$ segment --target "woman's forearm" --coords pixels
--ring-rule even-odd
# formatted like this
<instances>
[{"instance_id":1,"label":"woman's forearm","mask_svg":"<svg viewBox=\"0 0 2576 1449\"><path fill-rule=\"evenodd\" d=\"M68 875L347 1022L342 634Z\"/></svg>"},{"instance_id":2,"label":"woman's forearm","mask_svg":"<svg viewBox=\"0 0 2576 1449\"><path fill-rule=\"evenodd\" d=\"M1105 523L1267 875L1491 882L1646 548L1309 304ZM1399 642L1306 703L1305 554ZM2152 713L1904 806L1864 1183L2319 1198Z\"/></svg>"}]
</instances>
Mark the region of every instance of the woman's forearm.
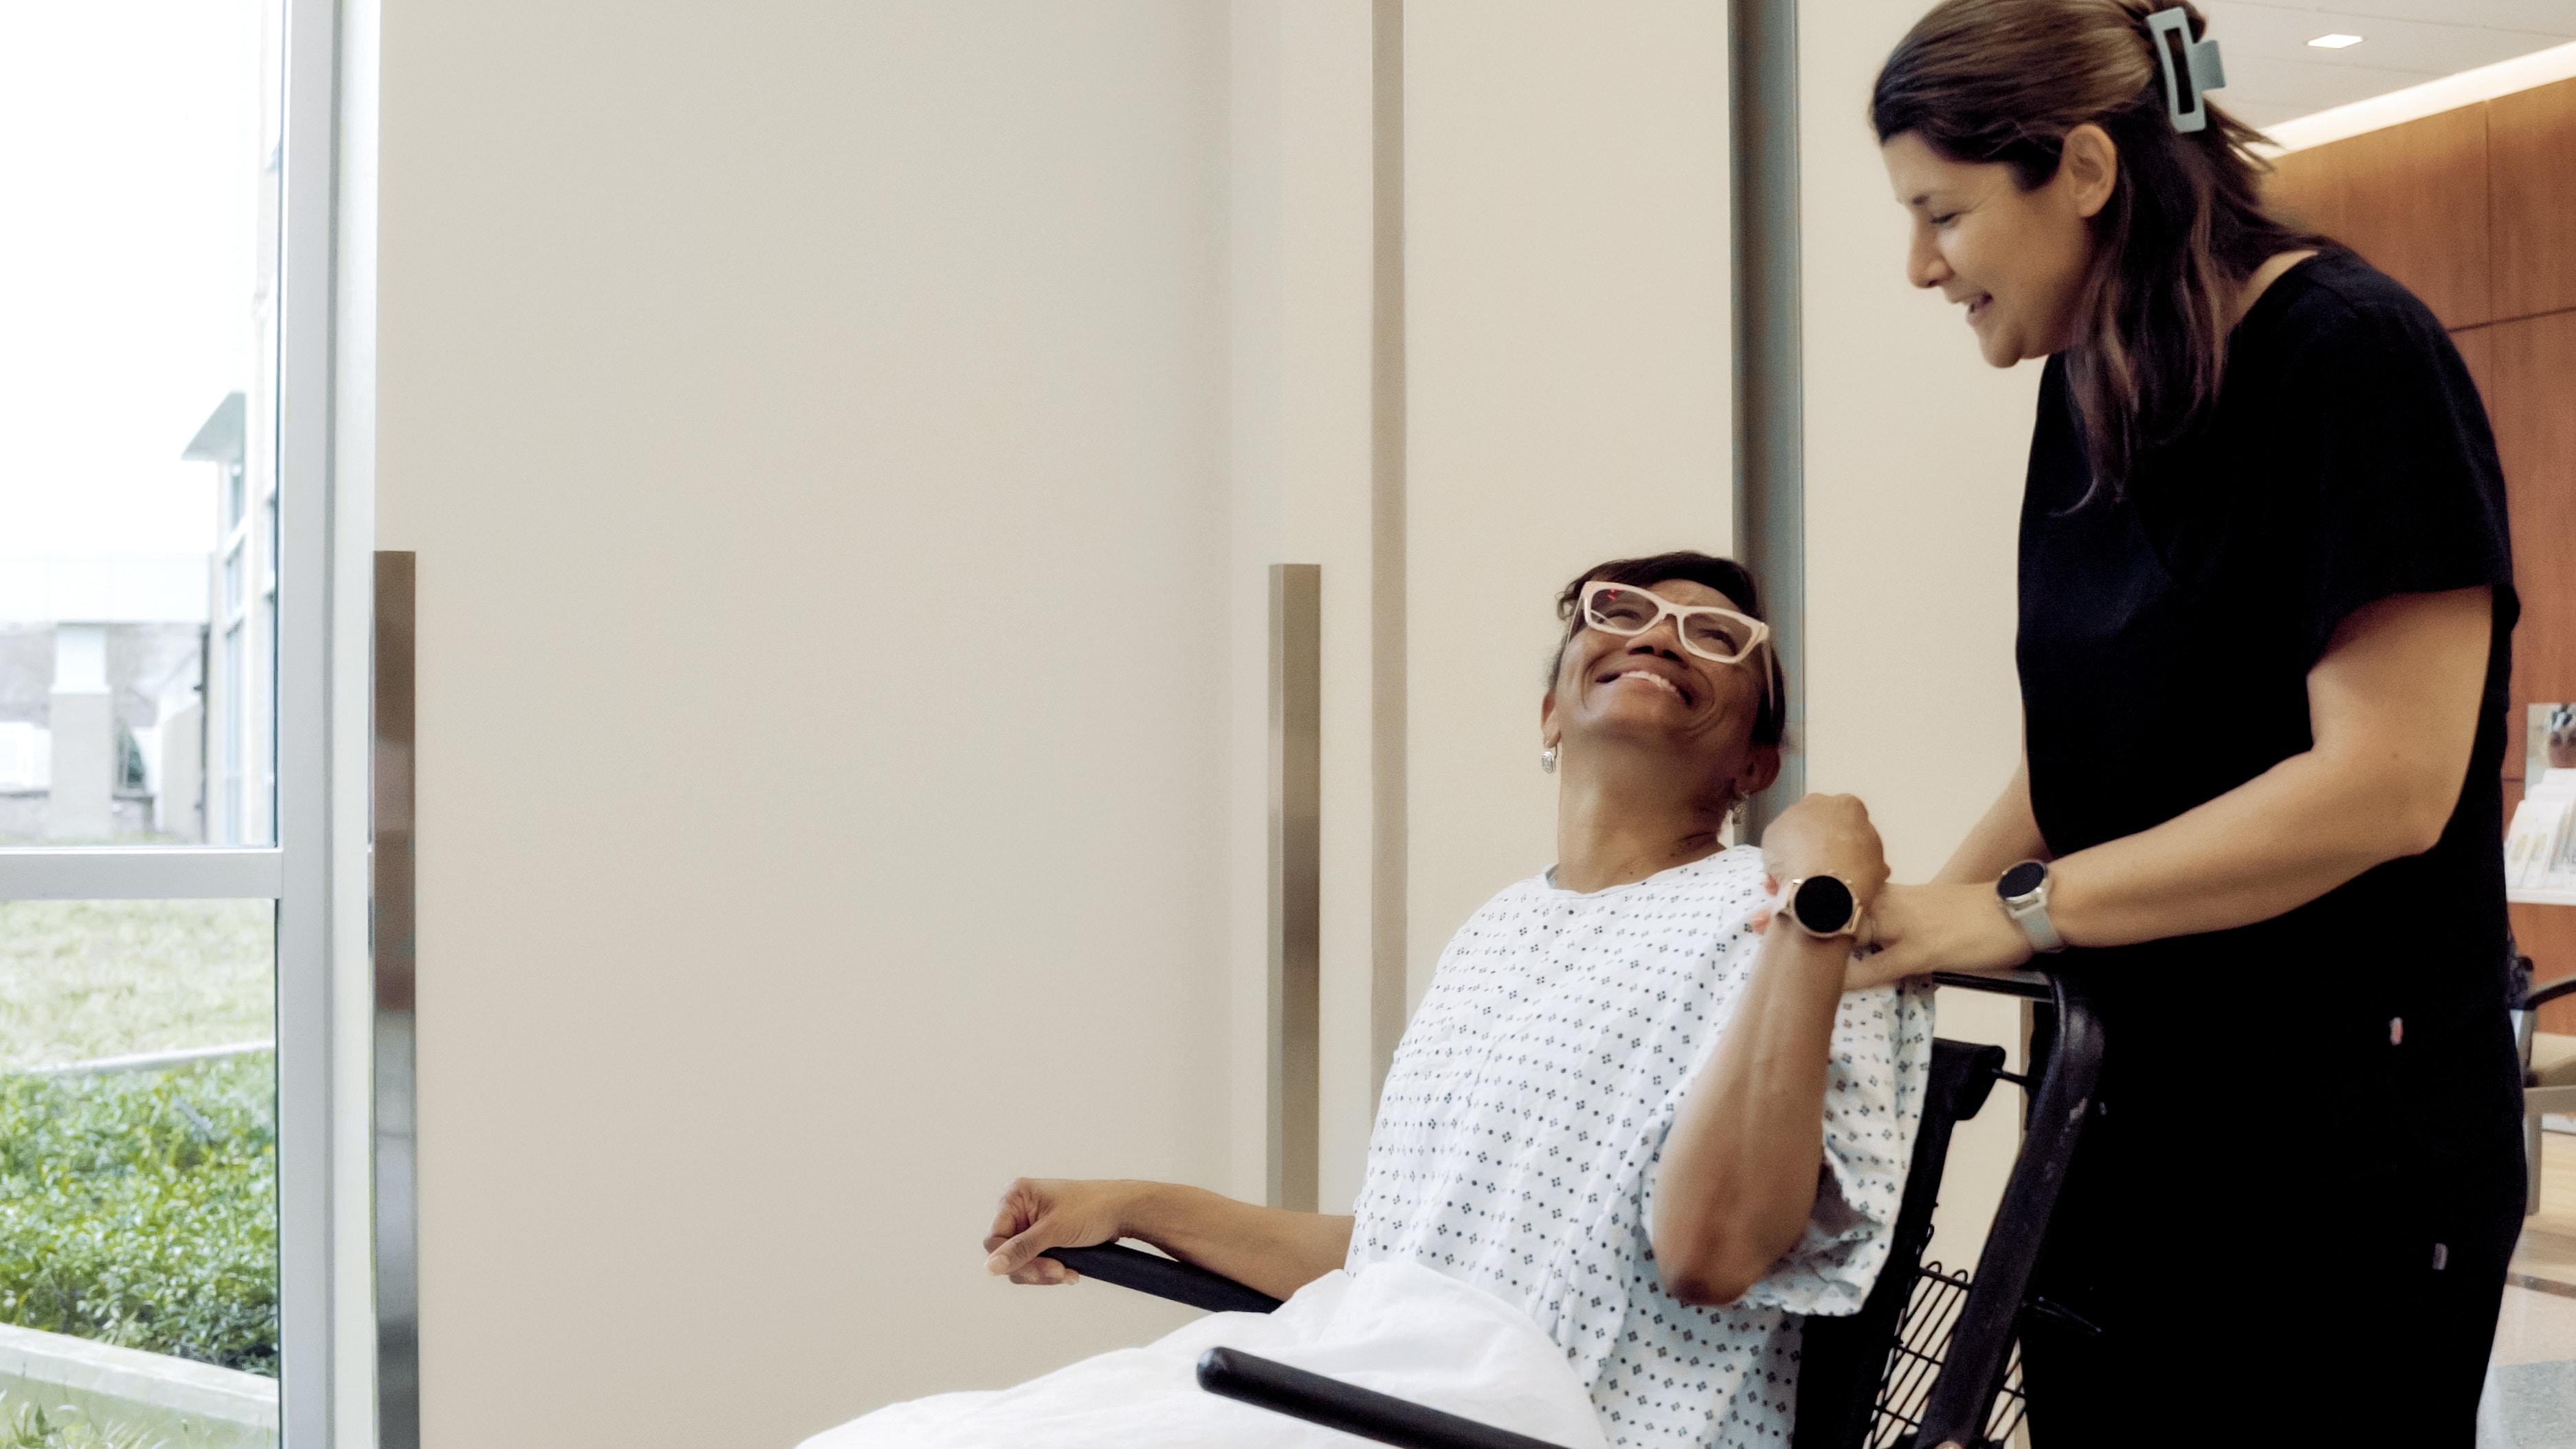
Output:
<instances>
[{"instance_id":1,"label":"woman's forearm","mask_svg":"<svg viewBox=\"0 0 2576 1449\"><path fill-rule=\"evenodd\" d=\"M2308 903L2407 850L2391 839L2384 795L2313 753L2291 757L2253 781L2153 829L2072 854L2052 865L2049 910L2052 922L2070 945L2109 946L2222 930L2267 920Z\"/></svg>"},{"instance_id":2,"label":"woman's forearm","mask_svg":"<svg viewBox=\"0 0 2576 1449\"><path fill-rule=\"evenodd\" d=\"M2458 806L2471 757L2491 637L2490 591L2480 588L2383 599L2353 612L2309 675L2312 748L2161 826L2070 855L2053 867L2050 914L2061 935L2076 945L2116 945L2236 927L2281 916L2385 862L2432 848Z\"/></svg>"},{"instance_id":3,"label":"woman's forearm","mask_svg":"<svg viewBox=\"0 0 2576 1449\"><path fill-rule=\"evenodd\" d=\"M1811 938L1783 917L1774 920L1763 941L1755 970L1725 1035L1689 1086L1665 1149L1654 1191L1650 1236L1667 1291L1686 1302L1719 1303L1736 1300L1796 1243L1813 1209L1823 1160L1822 1117L1830 1044L1850 946L1845 938Z\"/></svg>"},{"instance_id":4,"label":"woman's forearm","mask_svg":"<svg viewBox=\"0 0 2576 1449\"><path fill-rule=\"evenodd\" d=\"M1124 1234L1148 1242L1180 1260L1200 1266L1282 1299L1346 1262L1354 1219L1250 1204L1198 1188L1167 1183L1135 1182L1120 1216Z\"/></svg>"},{"instance_id":5,"label":"woman's forearm","mask_svg":"<svg viewBox=\"0 0 2576 1449\"><path fill-rule=\"evenodd\" d=\"M2058 935L2073 946L2105 947L2235 928L2283 915L2391 860L2432 848L2458 807L2473 750L2492 629L2490 592L2480 589L2390 597L2354 610L2308 675L2312 746L2221 795L2152 828L2066 855L2052 863L2048 912ZM1880 900L1880 953L1862 960L1850 976L1855 987L1945 969L1977 971L2013 967L2030 959L2030 942L1996 904L1988 874L1966 879L1964 868L1929 885L1891 888Z\"/></svg>"}]
</instances>

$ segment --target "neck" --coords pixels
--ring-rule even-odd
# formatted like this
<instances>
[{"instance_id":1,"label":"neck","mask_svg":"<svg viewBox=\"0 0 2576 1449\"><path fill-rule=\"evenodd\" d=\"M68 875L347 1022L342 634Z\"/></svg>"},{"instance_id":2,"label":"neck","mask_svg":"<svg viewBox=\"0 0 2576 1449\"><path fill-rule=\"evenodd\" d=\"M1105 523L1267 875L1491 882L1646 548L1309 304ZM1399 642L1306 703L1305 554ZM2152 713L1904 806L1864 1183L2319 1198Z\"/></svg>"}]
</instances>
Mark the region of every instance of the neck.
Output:
<instances>
[{"instance_id":1,"label":"neck","mask_svg":"<svg viewBox=\"0 0 2576 1449\"><path fill-rule=\"evenodd\" d=\"M1557 885L1578 892L1591 892L1640 881L1660 871L1705 858L1723 847L1719 832L1735 800L1724 777L1712 782L1704 762L1674 761L1595 749L1566 757L1560 773Z\"/></svg>"}]
</instances>

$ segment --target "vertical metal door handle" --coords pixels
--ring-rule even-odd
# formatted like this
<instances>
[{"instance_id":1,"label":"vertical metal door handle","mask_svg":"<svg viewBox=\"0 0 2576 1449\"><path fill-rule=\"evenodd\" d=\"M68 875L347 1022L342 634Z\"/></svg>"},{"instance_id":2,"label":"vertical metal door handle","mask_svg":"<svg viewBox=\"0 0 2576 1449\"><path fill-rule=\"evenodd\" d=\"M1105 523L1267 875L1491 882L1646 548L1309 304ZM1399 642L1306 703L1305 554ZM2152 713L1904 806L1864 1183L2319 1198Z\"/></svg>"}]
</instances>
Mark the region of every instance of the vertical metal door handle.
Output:
<instances>
[{"instance_id":1,"label":"vertical metal door handle","mask_svg":"<svg viewBox=\"0 0 2576 1449\"><path fill-rule=\"evenodd\" d=\"M1319 1058L1320 565L1274 564L1270 576L1269 1200L1277 1206L1313 1212L1318 1206Z\"/></svg>"},{"instance_id":2,"label":"vertical metal door handle","mask_svg":"<svg viewBox=\"0 0 2576 1449\"><path fill-rule=\"evenodd\" d=\"M415 1027L414 666L416 557L408 551L375 554L372 669L371 916L374 992L373 1160L378 1449L419 1449L419 1422Z\"/></svg>"}]
</instances>

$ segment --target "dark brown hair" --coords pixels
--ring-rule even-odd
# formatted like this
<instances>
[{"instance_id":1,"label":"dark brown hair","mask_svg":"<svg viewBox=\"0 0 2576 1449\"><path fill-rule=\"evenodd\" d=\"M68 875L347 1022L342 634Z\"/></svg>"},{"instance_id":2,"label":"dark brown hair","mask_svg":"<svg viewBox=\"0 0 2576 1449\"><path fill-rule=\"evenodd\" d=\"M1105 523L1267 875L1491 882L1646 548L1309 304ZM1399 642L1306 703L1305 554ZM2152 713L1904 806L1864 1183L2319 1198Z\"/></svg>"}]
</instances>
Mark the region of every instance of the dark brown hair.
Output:
<instances>
[{"instance_id":1,"label":"dark brown hair","mask_svg":"<svg viewBox=\"0 0 2576 1449\"><path fill-rule=\"evenodd\" d=\"M1720 593L1742 614L1763 621L1756 584L1749 570L1731 560L1685 549L1641 558L1610 560L1583 571L1560 592L1556 614L1568 624L1547 672L1550 688L1560 672L1565 648L1583 626L1576 617L1583 589L1589 582L1602 581L1649 589L1655 584L1676 581L1695 581ZM1784 735L1786 687L1776 648L1766 642L1762 649L1764 686L1751 734L1752 743L1762 746L1780 746Z\"/></svg>"},{"instance_id":2,"label":"dark brown hair","mask_svg":"<svg viewBox=\"0 0 2576 1449\"><path fill-rule=\"evenodd\" d=\"M2198 96L2208 122L2199 132L2176 131L2146 17L2180 4L2197 39L2207 24L2189 0L1944 0L1916 24L1887 60L1874 85L1870 118L1882 143L1910 132L1947 160L2008 165L2025 192L2055 176L2068 132L2087 122L2103 128L2117 148L2118 178L2111 198L2092 221L2096 250L2079 298L2076 338L2066 354L2067 376L2092 467L2092 493L2119 493L2143 456L2190 433L2213 405L2222 381L2232 301L2245 281L2273 254L2332 245L2271 215L2259 191L2268 167L2249 150L2261 134Z\"/></svg>"}]
</instances>

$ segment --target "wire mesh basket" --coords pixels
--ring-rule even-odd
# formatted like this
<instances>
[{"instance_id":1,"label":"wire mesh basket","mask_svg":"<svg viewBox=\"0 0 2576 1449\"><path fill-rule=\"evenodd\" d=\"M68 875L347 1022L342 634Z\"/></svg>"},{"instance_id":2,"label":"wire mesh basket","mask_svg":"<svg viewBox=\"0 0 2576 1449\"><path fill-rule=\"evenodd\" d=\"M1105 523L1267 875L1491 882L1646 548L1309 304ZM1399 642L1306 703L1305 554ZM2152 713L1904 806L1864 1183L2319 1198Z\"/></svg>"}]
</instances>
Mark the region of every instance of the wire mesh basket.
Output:
<instances>
[{"instance_id":1,"label":"wire mesh basket","mask_svg":"<svg viewBox=\"0 0 2576 1449\"><path fill-rule=\"evenodd\" d=\"M1917 1271L1880 1384L1867 1449L1906 1449L1914 1444L1924 1410L1973 1280L1968 1272L1947 1270L1937 1261L1925 1261ZM1988 1444L2007 1444L2022 1421L2024 1408L2019 1345L2013 1345L1984 1437Z\"/></svg>"}]
</instances>

